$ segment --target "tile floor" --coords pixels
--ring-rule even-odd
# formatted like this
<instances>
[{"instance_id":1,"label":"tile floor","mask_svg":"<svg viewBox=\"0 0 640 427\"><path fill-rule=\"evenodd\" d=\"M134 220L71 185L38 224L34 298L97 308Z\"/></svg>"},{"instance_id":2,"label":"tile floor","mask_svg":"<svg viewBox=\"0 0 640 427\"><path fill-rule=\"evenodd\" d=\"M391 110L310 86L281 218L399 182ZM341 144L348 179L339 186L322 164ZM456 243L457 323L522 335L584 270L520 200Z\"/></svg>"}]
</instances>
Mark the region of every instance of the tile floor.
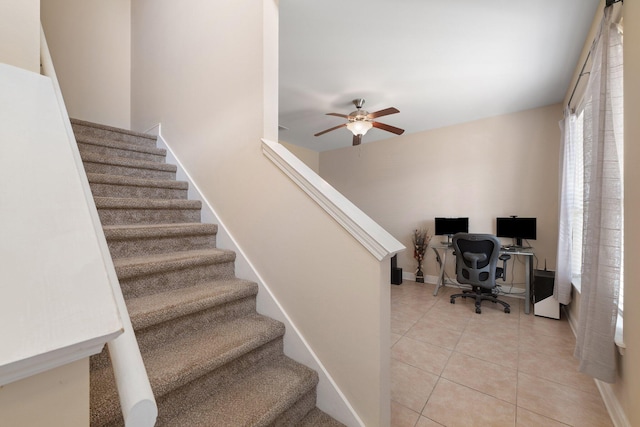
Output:
<instances>
[{"instance_id":1,"label":"tile floor","mask_svg":"<svg viewBox=\"0 0 640 427\"><path fill-rule=\"evenodd\" d=\"M511 304L511 314L505 314L500 305L483 302L482 314L475 314L473 299L457 299L453 306L449 301L449 295L460 291L455 287L442 288L437 296L433 296L434 285L405 281L400 285L391 285L391 367L392 427L473 426L548 427L563 426L596 427L613 426L593 380L577 371L577 361L573 357L575 338L566 319L556 320L524 314L523 299L501 298Z\"/></svg>"}]
</instances>

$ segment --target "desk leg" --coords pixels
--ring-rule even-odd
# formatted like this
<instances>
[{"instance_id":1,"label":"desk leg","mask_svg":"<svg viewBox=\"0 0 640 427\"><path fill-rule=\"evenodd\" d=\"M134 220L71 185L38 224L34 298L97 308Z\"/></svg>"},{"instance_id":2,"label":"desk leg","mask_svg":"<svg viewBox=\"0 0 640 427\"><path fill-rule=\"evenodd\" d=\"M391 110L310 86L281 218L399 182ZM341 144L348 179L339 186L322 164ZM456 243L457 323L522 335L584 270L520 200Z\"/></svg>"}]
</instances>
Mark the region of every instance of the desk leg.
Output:
<instances>
[{"instance_id":1,"label":"desk leg","mask_svg":"<svg viewBox=\"0 0 640 427\"><path fill-rule=\"evenodd\" d=\"M445 271L447 251L445 250L442 258L437 248L432 248L436 255L436 259L440 267L440 270L438 275L438 279L433 295L436 296L440 287L444 285L444 271Z\"/></svg>"},{"instance_id":2,"label":"desk leg","mask_svg":"<svg viewBox=\"0 0 640 427\"><path fill-rule=\"evenodd\" d=\"M524 311L525 309L525 314L530 314L531 296L531 260L532 256L525 256L525 306Z\"/></svg>"}]
</instances>

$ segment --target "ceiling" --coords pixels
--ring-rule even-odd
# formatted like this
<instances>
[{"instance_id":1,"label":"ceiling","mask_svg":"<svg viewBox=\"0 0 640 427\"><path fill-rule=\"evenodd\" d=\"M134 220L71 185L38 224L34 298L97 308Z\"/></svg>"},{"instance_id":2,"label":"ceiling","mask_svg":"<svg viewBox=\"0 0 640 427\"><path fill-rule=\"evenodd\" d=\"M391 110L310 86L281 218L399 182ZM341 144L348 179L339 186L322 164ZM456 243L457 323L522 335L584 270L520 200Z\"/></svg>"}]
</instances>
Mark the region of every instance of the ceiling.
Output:
<instances>
[{"instance_id":1,"label":"ceiling","mask_svg":"<svg viewBox=\"0 0 640 427\"><path fill-rule=\"evenodd\" d=\"M353 98L366 98L364 109L372 112L392 106L399 109L400 113L382 117L378 121L405 129L407 134L562 102L567 91L600 0L387 0L280 0L280 56L279 119L281 140L317 151L322 151L351 146L352 135L345 127L315 138L313 134L344 123L345 119L325 115L330 112L347 114L354 110ZM364 136L363 143L398 137L375 127Z\"/></svg>"}]
</instances>

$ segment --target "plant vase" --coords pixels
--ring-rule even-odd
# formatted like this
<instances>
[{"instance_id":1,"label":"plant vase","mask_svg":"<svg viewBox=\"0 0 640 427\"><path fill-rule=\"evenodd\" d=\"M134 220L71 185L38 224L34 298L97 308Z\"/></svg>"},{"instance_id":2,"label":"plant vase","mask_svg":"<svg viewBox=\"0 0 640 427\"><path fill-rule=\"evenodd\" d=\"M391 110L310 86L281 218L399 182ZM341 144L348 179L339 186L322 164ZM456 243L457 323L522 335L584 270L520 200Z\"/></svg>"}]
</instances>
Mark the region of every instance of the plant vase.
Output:
<instances>
[{"instance_id":1,"label":"plant vase","mask_svg":"<svg viewBox=\"0 0 640 427\"><path fill-rule=\"evenodd\" d=\"M424 229L416 229L413 233L412 240L414 251L414 257L417 261L418 265L415 276L415 281L419 283L424 283L424 274L422 270L422 265L429 242L431 238L428 233L428 230Z\"/></svg>"},{"instance_id":2,"label":"plant vase","mask_svg":"<svg viewBox=\"0 0 640 427\"><path fill-rule=\"evenodd\" d=\"M415 281L419 283L424 283L424 274L422 270L422 263L420 262L419 261L418 265L415 276L417 276L416 277Z\"/></svg>"}]
</instances>

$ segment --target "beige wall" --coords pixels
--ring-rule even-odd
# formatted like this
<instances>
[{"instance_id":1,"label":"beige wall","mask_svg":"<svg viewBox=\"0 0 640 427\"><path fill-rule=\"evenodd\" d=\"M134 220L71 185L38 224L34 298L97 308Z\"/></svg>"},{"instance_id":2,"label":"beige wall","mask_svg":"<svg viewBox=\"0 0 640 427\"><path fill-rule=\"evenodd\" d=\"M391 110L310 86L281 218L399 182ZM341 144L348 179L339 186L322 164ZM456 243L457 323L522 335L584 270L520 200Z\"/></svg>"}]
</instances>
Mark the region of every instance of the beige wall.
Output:
<instances>
[{"instance_id":1,"label":"beige wall","mask_svg":"<svg viewBox=\"0 0 640 427\"><path fill-rule=\"evenodd\" d=\"M80 360L49 371L0 387L0 425L17 427L48 426L83 427L89 425L89 358Z\"/></svg>"},{"instance_id":2,"label":"beige wall","mask_svg":"<svg viewBox=\"0 0 640 427\"><path fill-rule=\"evenodd\" d=\"M640 160L640 123L638 119L640 112L640 49L640 4L630 1L624 3L624 64L625 86L625 233L625 302L624 337L627 348L622 361L622 372L623 376L617 385L619 394L624 405L626 414L631 426L640 425L640 365L640 327L640 311L637 307L640 303L640 265L637 261L637 255L640 251L640 189L640 172L637 165Z\"/></svg>"},{"instance_id":3,"label":"beige wall","mask_svg":"<svg viewBox=\"0 0 640 427\"><path fill-rule=\"evenodd\" d=\"M0 63L4 63L29 70L38 73L40 72L40 2L36 0L2 0L0 4Z\"/></svg>"},{"instance_id":4,"label":"beige wall","mask_svg":"<svg viewBox=\"0 0 640 427\"><path fill-rule=\"evenodd\" d=\"M288 143L280 140L280 143L301 160L315 172L319 174L320 153L316 151L312 150L293 144Z\"/></svg>"},{"instance_id":5,"label":"beige wall","mask_svg":"<svg viewBox=\"0 0 640 427\"><path fill-rule=\"evenodd\" d=\"M130 126L131 23L130 0L41 0L41 15L47 41L65 101L70 117L126 128Z\"/></svg>"},{"instance_id":6,"label":"beige wall","mask_svg":"<svg viewBox=\"0 0 640 427\"><path fill-rule=\"evenodd\" d=\"M412 247L411 234L413 229L424 226L434 232L434 216L469 216L469 231L495 233L495 217L513 215L537 217L538 239L531 241L542 269L546 260L549 269L555 268L557 231L558 163L560 133L558 123L562 116L560 104L404 136L381 141L320 153L320 175L334 186L399 240L408 247ZM406 272L415 273L416 264L411 250L398 255L398 264ZM428 253L425 274L436 276L436 266L433 254ZM515 283L523 283L523 266L521 262L516 268ZM447 270L453 275L453 265Z\"/></svg>"},{"instance_id":7,"label":"beige wall","mask_svg":"<svg viewBox=\"0 0 640 427\"><path fill-rule=\"evenodd\" d=\"M132 121L134 129L143 130L161 122L165 138L230 232L368 427L389 424L389 306L388 271L295 185L261 153L261 136L277 135L277 115L268 109L277 105L277 74L271 69L278 52L264 52L265 43L272 48L278 44L266 43L263 34L263 0L252 0L247 2L195 0L186 9L182 3L166 0L140 0L133 2ZM265 70L263 54L271 61Z\"/></svg>"}]
</instances>

